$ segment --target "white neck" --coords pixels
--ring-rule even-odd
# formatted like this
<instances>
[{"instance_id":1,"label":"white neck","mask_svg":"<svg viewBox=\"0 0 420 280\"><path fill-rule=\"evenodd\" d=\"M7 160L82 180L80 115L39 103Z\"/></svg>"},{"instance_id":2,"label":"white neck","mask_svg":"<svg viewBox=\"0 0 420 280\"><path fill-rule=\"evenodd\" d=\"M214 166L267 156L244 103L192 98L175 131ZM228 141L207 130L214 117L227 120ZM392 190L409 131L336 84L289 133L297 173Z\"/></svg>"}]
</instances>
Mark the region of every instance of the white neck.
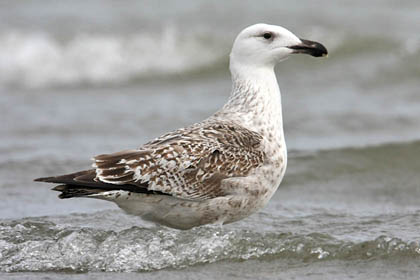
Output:
<instances>
[{"instance_id":1,"label":"white neck","mask_svg":"<svg viewBox=\"0 0 420 280\"><path fill-rule=\"evenodd\" d=\"M281 99L280 92L273 67L248 67L231 61L230 66L232 77L232 91L229 100L221 110L215 114L216 117L221 116L221 117L231 119L249 129L257 132L268 138L268 135L274 141L284 141L283 131L282 114Z\"/></svg>"}]
</instances>

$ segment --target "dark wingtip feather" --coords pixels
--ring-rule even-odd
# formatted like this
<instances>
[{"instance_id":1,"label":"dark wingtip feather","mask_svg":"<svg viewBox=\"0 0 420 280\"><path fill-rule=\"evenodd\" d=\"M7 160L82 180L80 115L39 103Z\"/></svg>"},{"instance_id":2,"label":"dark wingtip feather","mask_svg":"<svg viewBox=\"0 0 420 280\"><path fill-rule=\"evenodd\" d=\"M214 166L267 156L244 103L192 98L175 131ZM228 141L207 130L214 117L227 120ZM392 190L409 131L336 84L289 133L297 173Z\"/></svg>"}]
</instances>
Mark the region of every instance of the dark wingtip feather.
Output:
<instances>
[{"instance_id":1,"label":"dark wingtip feather","mask_svg":"<svg viewBox=\"0 0 420 280\"><path fill-rule=\"evenodd\" d=\"M42 182L64 184L77 184L81 185L81 182L78 182L77 179L78 177L82 177L86 178L86 176L89 176L90 181L86 183L92 183L92 181L96 175L95 171L96 170L92 169L90 170L86 170L68 174L64 175L49 177L43 177L35 179L33 180L37 182Z\"/></svg>"},{"instance_id":2,"label":"dark wingtip feather","mask_svg":"<svg viewBox=\"0 0 420 280\"><path fill-rule=\"evenodd\" d=\"M34 181L39 182L53 182L50 180L52 180L56 177L40 177L42 178L38 178L34 179Z\"/></svg>"}]
</instances>

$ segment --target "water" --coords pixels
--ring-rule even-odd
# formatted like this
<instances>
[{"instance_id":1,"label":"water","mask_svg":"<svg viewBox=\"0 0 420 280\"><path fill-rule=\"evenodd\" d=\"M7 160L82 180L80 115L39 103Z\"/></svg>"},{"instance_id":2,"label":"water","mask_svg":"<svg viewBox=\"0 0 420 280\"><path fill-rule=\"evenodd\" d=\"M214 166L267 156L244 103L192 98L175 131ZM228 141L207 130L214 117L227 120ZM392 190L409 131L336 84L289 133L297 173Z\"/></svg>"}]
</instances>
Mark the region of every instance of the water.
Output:
<instances>
[{"instance_id":1,"label":"water","mask_svg":"<svg viewBox=\"0 0 420 280\"><path fill-rule=\"evenodd\" d=\"M420 5L415 1L342 1L338 2L282 1L231 1L225 5L205 1L126 1L123 5L113 1L72 1L72 3L33 0L0 2L0 191L0 278L23 279L167 279L245 279L417 279L420 271L420 177L420 126L420 37L418 33ZM49 186L32 182L33 178L88 168L92 155L135 147L167 131L201 120L215 111L225 102L230 89L227 56L234 37L243 27L258 22L284 25L303 38L320 41L329 48L329 59L296 56L282 63L277 70L283 100L286 138L290 153L289 164L284 182L266 208L249 218L222 228L210 226L180 231L154 225L123 213L111 203L86 199L59 200Z\"/></svg>"}]
</instances>

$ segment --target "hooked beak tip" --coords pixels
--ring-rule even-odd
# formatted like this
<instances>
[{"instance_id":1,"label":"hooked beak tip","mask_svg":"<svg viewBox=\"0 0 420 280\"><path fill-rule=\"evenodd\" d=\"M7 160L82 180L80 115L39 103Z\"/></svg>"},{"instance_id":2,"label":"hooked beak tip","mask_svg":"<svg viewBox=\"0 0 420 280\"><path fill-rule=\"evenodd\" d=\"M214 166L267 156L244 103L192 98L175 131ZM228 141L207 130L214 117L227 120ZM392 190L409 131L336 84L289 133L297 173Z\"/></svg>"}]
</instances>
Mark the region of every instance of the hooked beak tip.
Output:
<instances>
[{"instance_id":1,"label":"hooked beak tip","mask_svg":"<svg viewBox=\"0 0 420 280\"><path fill-rule=\"evenodd\" d=\"M328 57L328 52L326 48L322 44L317 42L304 39L300 39L302 43L288 47L293 50L293 53L303 53L308 54L315 57Z\"/></svg>"}]
</instances>

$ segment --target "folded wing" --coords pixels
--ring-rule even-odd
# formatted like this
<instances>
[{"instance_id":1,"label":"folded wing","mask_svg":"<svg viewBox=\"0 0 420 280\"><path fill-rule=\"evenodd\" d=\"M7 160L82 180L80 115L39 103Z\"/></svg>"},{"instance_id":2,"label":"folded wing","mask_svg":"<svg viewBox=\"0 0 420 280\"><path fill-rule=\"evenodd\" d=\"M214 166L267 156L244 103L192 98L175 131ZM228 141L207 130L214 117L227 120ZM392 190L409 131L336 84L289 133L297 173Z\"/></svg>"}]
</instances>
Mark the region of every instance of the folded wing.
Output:
<instances>
[{"instance_id":1,"label":"folded wing","mask_svg":"<svg viewBox=\"0 0 420 280\"><path fill-rule=\"evenodd\" d=\"M220 196L225 193L220 184L224 178L246 176L255 168L259 167L263 162L265 156L261 146L262 137L258 134L231 122L209 122L196 125L164 135L136 150L128 150L116 153L96 156L94 160L95 176L94 181L108 184L125 186L129 185L186 199L205 199Z\"/></svg>"}]
</instances>

